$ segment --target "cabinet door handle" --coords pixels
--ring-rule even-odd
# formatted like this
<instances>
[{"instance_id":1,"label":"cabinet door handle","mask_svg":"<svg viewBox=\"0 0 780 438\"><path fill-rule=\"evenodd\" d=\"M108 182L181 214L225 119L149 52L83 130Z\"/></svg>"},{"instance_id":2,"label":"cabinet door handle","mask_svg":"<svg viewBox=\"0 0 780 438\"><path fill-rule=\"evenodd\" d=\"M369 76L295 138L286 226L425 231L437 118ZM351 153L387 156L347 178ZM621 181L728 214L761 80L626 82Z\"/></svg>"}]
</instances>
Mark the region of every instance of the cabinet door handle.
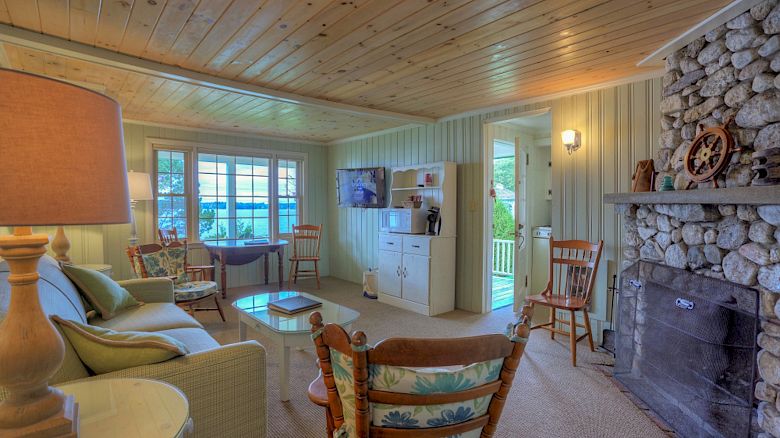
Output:
<instances>
[{"instance_id":1,"label":"cabinet door handle","mask_svg":"<svg viewBox=\"0 0 780 438\"><path fill-rule=\"evenodd\" d=\"M407 269L408 268L404 267L403 272L403 277L406 278L407 276Z\"/></svg>"},{"instance_id":2,"label":"cabinet door handle","mask_svg":"<svg viewBox=\"0 0 780 438\"><path fill-rule=\"evenodd\" d=\"M386 242L387 245L393 246L394 244L394 242Z\"/></svg>"},{"instance_id":3,"label":"cabinet door handle","mask_svg":"<svg viewBox=\"0 0 780 438\"><path fill-rule=\"evenodd\" d=\"M412 245L413 248L415 248L419 249L420 247L420 245Z\"/></svg>"},{"instance_id":4,"label":"cabinet door handle","mask_svg":"<svg viewBox=\"0 0 780 438\"><path fill-rule=\"evenodd\" d=\"M397 268L396 274L397 272L397 276L401 277L399 276L401 276L401 271L400 271L401 269L399 265Z\"/></svg>"}]
</instances>

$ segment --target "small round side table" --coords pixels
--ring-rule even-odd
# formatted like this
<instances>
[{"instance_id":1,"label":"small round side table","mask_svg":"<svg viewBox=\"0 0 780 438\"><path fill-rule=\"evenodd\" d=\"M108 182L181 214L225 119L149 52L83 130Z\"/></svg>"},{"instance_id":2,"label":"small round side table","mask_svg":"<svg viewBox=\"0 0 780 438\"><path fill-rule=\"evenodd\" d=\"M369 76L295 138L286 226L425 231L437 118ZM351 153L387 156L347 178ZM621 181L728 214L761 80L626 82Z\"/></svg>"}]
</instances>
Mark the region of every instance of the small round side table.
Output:
<instances>
[{"instance_id":1,"label":"small round side table","mask_svg":"<svg viewBox=\"0 0 780 438\"><path fill-rule=\"evenodd\" d=\"M97 379L66 384L57 387L66 394L74 396L78 406L79 428L79 438L107 437L120 438L175 438L187 436L191 427L188 400L178 388L164 382L144 379L120 378L116 379Z\"/></svg>"}]
</instances>

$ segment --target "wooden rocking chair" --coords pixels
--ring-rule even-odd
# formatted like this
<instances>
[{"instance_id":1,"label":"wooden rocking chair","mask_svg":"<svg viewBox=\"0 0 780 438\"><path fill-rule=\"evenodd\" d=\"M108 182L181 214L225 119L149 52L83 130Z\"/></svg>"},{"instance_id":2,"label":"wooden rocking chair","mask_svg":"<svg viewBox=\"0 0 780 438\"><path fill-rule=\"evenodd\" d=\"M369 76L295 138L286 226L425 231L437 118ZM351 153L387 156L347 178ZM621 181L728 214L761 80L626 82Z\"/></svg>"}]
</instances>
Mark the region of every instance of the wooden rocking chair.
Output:
<instances>
[{"instance_id":1,"label":"wooden rocking chair","mask_svg":"<svg viewBox=\"0 0 780 438\"><path fill-rule=\"evenodd\" d=\"M372 347L367 343L365 334L359 331L350 336L338 324L323 325L321 313L315 311L310 315L311 331L317 350L321 375L309 386L309 399L316 404L325 407L328 436L333 436L336 431L348 433L350 437L443 437L478 431L482 438L493 437L530 333L529 324L532 308L524 306L519 323L509 326L506 334L492 334L462 338L432 339L393 338L384 340Z\"/></svg>"},{"instance_id":2,"label":"wooden rocking chair","mask_svg":"<svg viewBox=\"0 0 780 438\"><path fill-rule=\"evenodd\" d=\"M588 311L593 287L595 280L603 245L603 241L593 244L587 241L575 240L557 241L551 237L550 242L550 259L548 283L544 291L537 295L529 296L525 300L532 308L537 305L550 307L550 317L549 322L531 327L532 330L541 328L550 331L552 340L556 333L570 336L572 366L576 366L576 343L587 337L590 349L594 352L594 346ZM559 310L569 311L569 330L565 331L556 327L556 313ZM576 311L582 311L584 324L576 323ZM576 330L577 326L583 328L587 331L577 338Z\"/></svg>"}]
</instances>

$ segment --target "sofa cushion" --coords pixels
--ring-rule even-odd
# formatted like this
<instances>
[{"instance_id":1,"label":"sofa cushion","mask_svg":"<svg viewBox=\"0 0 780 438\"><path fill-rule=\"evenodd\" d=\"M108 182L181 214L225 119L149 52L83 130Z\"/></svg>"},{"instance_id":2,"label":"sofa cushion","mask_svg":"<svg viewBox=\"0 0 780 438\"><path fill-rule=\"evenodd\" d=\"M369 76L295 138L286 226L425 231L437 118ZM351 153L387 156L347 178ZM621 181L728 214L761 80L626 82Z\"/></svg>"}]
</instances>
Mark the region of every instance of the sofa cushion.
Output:
<instances>
[{"instance_id":1,"label":"sofa cushion","mask_svg":"<svg viewBox=\"0 0 780 438\"><path fill-rule=\"evenodd\" d=\"M142 306L127 308L108 321L97 316L89 320L89 324L120 331L146 331L146 332L180 328L203 328L199 322L174 304L170 303L147 303Z\"/></svg>"},{"instance_id":2,"label":"sofa cushion","mask_svg":"<svg viewBox=\"0 0 780 438\"><path fill-rule=\"evenodd\" d=\"M85 364L96 373L101 374L132 367L162 362L189 353L188 348L181 342L169 336L159 333L128 331L121 332L62 319L54 315L52 319L57 323L70 341L78 355Z\"/></svg>"},{"instance_id":3,"label":"sofa cushion","mask_svg":"<svg viewBox=\"0 0 780 438\"><path fill-rule=\"evenodd\" d=\"M63 265L63 271L73 282L87 298L91 305L100 313L102 318L107 320L113 318L117 312L130 307L141 304L126 290L109 277L95 270L80 267L72 265Z\"/></svg>"},{"instance_id":4,"label":"sofa cushion","mask_svg":"<svg viewBox=\"0 0 780 438\"><path fill-rule=\"evenodd\" d=\"M197 328L178 328L176 329L162 330L157 333L166 335L178 340L187 347L190 353L194 353L219 348L220 344L205 331L205 330Z\"/></svg>"}]
</instances>

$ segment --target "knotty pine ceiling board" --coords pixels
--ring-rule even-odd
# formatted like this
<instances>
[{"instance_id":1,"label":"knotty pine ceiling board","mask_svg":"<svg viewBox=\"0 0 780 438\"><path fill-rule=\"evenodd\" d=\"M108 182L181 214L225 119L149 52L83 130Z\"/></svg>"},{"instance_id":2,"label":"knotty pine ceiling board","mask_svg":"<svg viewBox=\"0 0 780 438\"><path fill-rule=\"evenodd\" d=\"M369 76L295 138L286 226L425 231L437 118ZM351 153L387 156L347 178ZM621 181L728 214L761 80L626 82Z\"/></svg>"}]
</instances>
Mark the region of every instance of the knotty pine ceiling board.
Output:
<instances>
[{"instance_id":1,"label":"knotty pine ceiling board","mask_svg":"<svg viewBox=\"0 0 780 438\"><path fill-rule=\"evenodd\" d=\"M0 22L75 42L223 78L325 100L400 113L436 118L489 106L595 85L648 72L635 64L648 54L728 4L727 0L179 0L0 0ZM399 121L274 101L175 82L70 59L30 51L12 54L18 68L95 83L122 99L127 117L159 122L163 119L190 126L270 132L308 139L333 139L402 125Z\"/></svg>"}]
</instances>

